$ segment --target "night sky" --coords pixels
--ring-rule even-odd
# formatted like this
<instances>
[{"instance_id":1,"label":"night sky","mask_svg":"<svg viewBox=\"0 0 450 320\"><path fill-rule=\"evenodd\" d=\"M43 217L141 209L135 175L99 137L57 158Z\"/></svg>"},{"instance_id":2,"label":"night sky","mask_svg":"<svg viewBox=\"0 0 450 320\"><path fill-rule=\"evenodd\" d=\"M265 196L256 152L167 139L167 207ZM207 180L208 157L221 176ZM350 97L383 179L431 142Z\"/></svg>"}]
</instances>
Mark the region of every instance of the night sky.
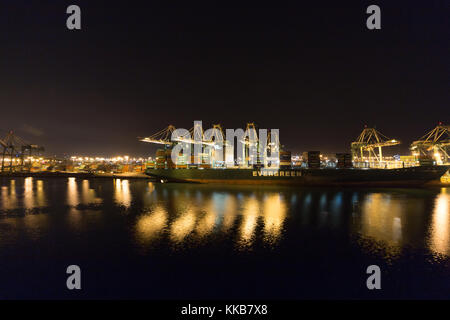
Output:
<instances>
[{"instance_id":1,"label":"night sky","mask_svg":"<svg viewBox=\"0 0 450 320\"><path fill-rule=\"evenodd\" d=\"M202 120L205 129L218 122L227 128L245 128L246 122L255 122L260 128L279 128L282 143L293 152L316 150L327 152L348 151L350 142L356 138L365 124L376 127L388 137L400 139L404 144L392 151L406 153L410 143L432 129L439 121L448 122L450 94L450 1L336 1L254 2L250 5L228 1L208 2L184 1L182 5L169 1L78 1L15 0L0 2L0 135L12 129L31 142L45 146L49 155L127 155L152 156L154 148L137 140L137 136L149 136L170 124L189 129L195 120ZM82 12L82 31L71 31L66 28L66 7L71 4L80 5ZM366 7L374 3L381 7L382 30L366 29Z\"/></svg>"}]
</instances>

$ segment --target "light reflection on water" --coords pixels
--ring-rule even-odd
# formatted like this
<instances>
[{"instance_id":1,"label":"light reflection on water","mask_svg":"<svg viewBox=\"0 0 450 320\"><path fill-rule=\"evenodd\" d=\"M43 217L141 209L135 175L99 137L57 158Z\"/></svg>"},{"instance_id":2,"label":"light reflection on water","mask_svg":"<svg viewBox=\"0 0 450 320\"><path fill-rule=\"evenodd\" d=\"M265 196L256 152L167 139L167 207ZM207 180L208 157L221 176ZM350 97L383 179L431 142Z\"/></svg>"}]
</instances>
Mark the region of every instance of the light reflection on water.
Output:
<instances>
[{"instance_id":1,"label":"light reflection on water","mask_svg":"<svg viewBox=\"0 0 450 320\"><path fill-rule=\"evenodd\" d=\"M450 194L448 189L443 188L440 194L436 197L429 233L429 245L431 250L441 254L450 255L450 219L449 215L450 209Z\"/></svg>"},{"instance_id":2,"label":"light reflection on water","mask_svg":"<svg viewBox=\"0 0 450 320\"><path fill-rule=\"evenodd\" d=\"M392 200L390 195L375 193L368 196L364 202L362 213L362 234L394 244L399 244L402 240L402 226L401 226L405 204L401 200Z\"/></svg>"},{"instance_id":3,"label":"light reflection on water","mask_svg":"<svg viewBox=\"0 0 450 320\"><path fill-rule=\"evenodd\" d=\"M330 230L338 233L356 235L380 245L387 245L389 255L398 255L405 246L426 249L435 254L450 256L450 193L449 189L407 190L303 189L299 188L208 186L177 184L154 184L150 182L118 179L113 180L45 179L28 178L22 179L0 179L0 224L8 224L13 229L22 223L35 239L48 232L50 223L56 223L52 217L53 207L65 204L69 224L76 228L79 233L87 232L81 221L86 206L95 205L94 209L101 215L128 212L130 220L124 220L123 224L131 224L125 229L131 232L135 246L145 248L166 241L176 245L188 243L192 246L210 244L225 238L239 250L251 250L256 244L277 248L284 240L298 238L303 230ZM317 239L312 235L309 241L313 244ZM32 211L37 208L41 209L37 213Z\"/></svg>"},{"instance_id":4,"label":"light reflection on water","mask_svg":"<svg viewBox=\"0 0 450 320\"><path fill-rule=\"evenodd\" d=\"M32 177L29 177L25 179L24 190L24 205L26 209L32 209L34 206L33 198L34 198L33 179Z\"/></svg>"},{"instance_id":5,"label":"light reflection on water","mask_svg":"<svg viewBox=\"0 0 450 320\"><path fill-rule=\"evenodd\" d=\"M243 249L251 247L254 240L259 220L261 220L262 226L261 234L265 242L274 245L281 236L287 208L280 194L274 193L264 195L260 200L253 195L237 198L220 192L214 192L210 195L206 196L198 192L194 194L190 203L187 195L174 190L174 198L171 203L179 214L174 216L168 212L167 206L159 205L150 212L137 217L136 226L136 235L140 243L147 243L158 238L163 231L167 231L169 239L176 244L183 242L188 237L194 240L199 241L214 233L225 233L232 232L233 227L238 223L235 238L237 246ZM241 211L239 215L240 220L237 221L237 208Z\"/></svg>"},{"instance_id":6,"label":"light reflection on water","mask_svg":"<svg viewBox=\"0 0 450 320\"><path fill-rule=\"evenodd\" d=\"M10 182L10 186L2 186L1 199L2 210L11 210L17 208L17 202L16 189L15 180L11 180Z\"/></svg>"},{"instance_id":7,"label":"light reflection on water","mask_svg":"<svg viewBox=\"0 0 450 320\"><path fill-rule=\"evenodd\" d=\"M137 237L141 244L146 245L150 241L159 235L167 225L168 215L166 211L162 207L158 206L150 213L142 215L138 220L136 225Z\"/></svg>"},{"instance_id":8,"label":"light reflection on water","mask_svg":"<svg viewBox=\"0 0 450 320\"><path fill-rule=\"evenodd\" d=\"M266 197L264 201L264 217L264 228L265 240L273 244L277 242L281 235L285 218L286 218L286 205L283 198L278 194L274 194Z\"/></svg>"},{"instance_id":9,"label":"light reflection on water","mask_svg":"<svg viewBox=\"0 0 450 320\"><path fill-rule=\"evenodd\" d=\"M76 206L79 202L79 196L77 188L78 188L77 185L76 179L73 177L69 178L68 177L67 190L67 201L68 205L72 206Z\"/></svg>"},{"instance_id":10,"label":"light reflection on water","mask_svg":"<svg viewBox=\"0 0 450 320\"><path fill-rule=\"evenodd\" d=\"M115 179L114 181L115 199L117 203L126 207L129 207L131 204L131 196L130 189L129 180L127 180Z\"/></svg>"},{"instance_id":11,"label":"light reflection on water","mask_svg":"<svg viewBox=\"0 0 450 320\"><path fill-rule=\"evenodd\" d=\"M196 222L196 216L192 209L189 208L179 216L176 220L171 223L170 232L170 238L175 242L181 242L188 234L192 232L195 226Z\"/></svg>"},{"instance_id":12,"label":"light reflection on water","mask_svg":"<svg viewBox=\"0 0 450 320\"><path fill-rule=\"evenodd\" d=\"M241 247L249 247L252 243L253 239L253 235L257 224L257 219L259 215L259 203L253 195L249 197L244 199L243 202L242 220L239 232L239 242L238 242Z\"/></svg>"}]
</instances>

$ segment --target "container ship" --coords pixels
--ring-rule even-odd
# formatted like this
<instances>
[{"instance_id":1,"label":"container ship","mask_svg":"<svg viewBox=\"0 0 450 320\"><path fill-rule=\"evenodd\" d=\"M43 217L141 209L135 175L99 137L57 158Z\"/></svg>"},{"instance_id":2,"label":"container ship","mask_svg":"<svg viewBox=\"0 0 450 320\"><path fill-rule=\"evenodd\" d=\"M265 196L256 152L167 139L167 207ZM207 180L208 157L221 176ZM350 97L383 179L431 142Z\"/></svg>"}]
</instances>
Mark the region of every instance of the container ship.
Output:
<instances>
[{"instance_id":1,"label":"container ship","mask_svg":"<svg viewBox=\"0 0 450 320\"><path fill-rule=\"evenodd\" d=\"M331 168L315 169L203 169L199 168L195 169L147 169L145 173L163 182L183 182L206 183L249 184L281 184L315 186L338 186L343 185L366 186L418 186L433 181L438 181L446 172L450 166L419 166L415 167L390 169L365 169L353 168L333 169Z\"/></svg>"},{"instance_id":2,"label":"container ship","mask_svg":"<svg viewBox=\"0 0 450 320\"><path fill-rule=\"evenodd\" d=\"M157 154L155 167L146 169L146 174L162 182L216 183L225 184L265 184L319 186L383 186L387 187L394 186L419 186L434 181L438 181L448 170L450 166L446 165L435 165L427 161L421 163L422 165L389 169L381 168L355 167L350 153L340 153L336 155L337 161L335 168L323 167L323 162L319 151L311 151L304 154L306 168L292 166L291 153L287 151L280 151L279 156L278 168L265 167L259 164L249 168L212 168L209 164L189 165L175 165L170 159L170 150L160 150Z\"/></svg>"},{"instance_id":3,"label":"container ship","mask_svg":"<svg viewBox=\"0 0 450 320\"><path fill-rule=\"evenodd\" d=\"M406 186L419 186L434 181L438 182L443 175L449 170L448 159L443 160L440 156L434 159L426 154L431 145L436 148L436 141L430 144L427 137L414 143L416 155L396 160L393 167L383 160L382 147L398 145L399 141L395 139L389 139L373 128L365 128L356 141L351 144L351 153L336 153L336 161L325 163L319 151L311 151L303 153L301 166L292 161L291 153L283 149L279 141L269 134L266 145L275 148L277 156L269 161L266 153L260 158L250 154L251 143L242 139L243 157L244 161L239 161L239 165L223 161L223 155L219 156L219 162L213 162L215 148L206 148L202 145L216 145L211 141L201 141L202 146L201 157L194 161L193 156L180 154L175 157L177 164L173 163L171 157L173 146L179 143L191 144L200 142L189 137L183 140L170 141L166 138L175 128L171 126L153 136L140 141L163 144L166 148L158 150L154 164L146 169L146 174L162 182L220 183L233 184L280 184L314 186ZM438 126L431 134L436 130L441 130L448 135L448 126ZM246 132L256 131L254 124L249 123ZM423 155L419 156L416 146L423 148ZM194 138L196 130L195 126L190 130ZM446 139L441 145L446 148L449 144ZM197 130L201 137L203 132L201 128ZM225 147L225 159L228 151L228 147ZM231 159L235 151L231 147ZM258 146L259 141L251 142ZM446 149L442 149L444 154L447 155ZM438 149L433 155L439 155ZM191 161L186 161L189 156Z\"/></svg>"}]
</instances>

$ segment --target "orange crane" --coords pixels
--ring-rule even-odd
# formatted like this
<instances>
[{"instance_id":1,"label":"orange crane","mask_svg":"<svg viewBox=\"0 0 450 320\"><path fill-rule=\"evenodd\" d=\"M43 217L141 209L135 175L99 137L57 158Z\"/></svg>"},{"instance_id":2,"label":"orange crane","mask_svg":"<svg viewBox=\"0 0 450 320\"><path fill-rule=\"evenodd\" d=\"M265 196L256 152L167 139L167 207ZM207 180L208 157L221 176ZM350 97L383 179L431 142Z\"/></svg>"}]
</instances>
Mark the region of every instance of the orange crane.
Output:
<instances>
[{"instance_id":1,"label":"orange crane","mask_svg":"<svg viewBox=\"0 0 450 320\"><path fill-rule=\"evenodd\" d=\"M438 164L449 163L450 145L450 126L444 125L440 122L436 127L418 140L412 143L410 149L415 156L421 156L421 155L434 157Z\"/></svg>"},{"instance_id":2,"label":"orange crane","mask_svg":"<svg viewBox=\"0 0 450 320\"><path fill-rule=\"evenodd\" d=\"M392 146L400 144L400 141L395 139L391 139L382 134L374 128L369 128L366 126L358 137L356 141L352 142L351 145L352 154L354 159L358 159L360 155L362 161L364 157L364 152L368 153L369 162L374 157L376 161L382 162L383 156L382 151L382 147ZM378 150L378 153L375 151Z\"/></svg>"}]
</instances>

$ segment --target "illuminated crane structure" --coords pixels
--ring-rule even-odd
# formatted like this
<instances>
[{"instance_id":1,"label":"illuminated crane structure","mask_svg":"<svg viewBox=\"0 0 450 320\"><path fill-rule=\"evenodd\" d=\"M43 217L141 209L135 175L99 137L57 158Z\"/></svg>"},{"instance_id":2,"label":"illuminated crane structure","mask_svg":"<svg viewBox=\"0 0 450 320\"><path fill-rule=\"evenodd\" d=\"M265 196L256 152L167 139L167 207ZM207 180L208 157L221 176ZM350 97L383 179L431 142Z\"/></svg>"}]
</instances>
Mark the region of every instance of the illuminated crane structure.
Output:
<instances>
[{"instance_id":1,"label":"illuminated crane structure","mask_svg":"<svg viewBox=\"0 0 450 320\"><path fill-rule=\"evenodd\" d=\"M229 144L225 137L223 130L220 124L214 124L212 130L203 131L201 123L195 123L193 127L180 136L172 137L172 135L176 129L173 124L149 137L139 138L139 141L164 145L166 150L172 148L179 143L194 145L194 148L201 148L201 156L205 158L214 159L217 151L221 149L224 159L218 163L224 164L224 160L231 156L230 152L234 152L234 148L229 148ZM247 123L243 138L238 142L241 142L243 159L237 159L245 168L251 163L257 163L257 159L249 159L254 154L251 150L257 151L260 143L257 132L255 123ZM267 148L275 152L274 144L279 143L278 135L271 137L270 131L267 138ZM278 151L278 144L275 150Z\"/></svg>"},{"instance_id":2,"label":"illuminated crane structure","mask_svg":"<svg viewBox=\"0 0 450 320\"><path fill-rule=\"evenodd\" d=\"M252 155L256 155L257 150L259 141L257 132L256 127L254 123L247 123L245 133L246 133L241 141L242 151L244 166L247 167L251 163L257 163L257 159L251 159ZM242 164L242 159L237 158L238 162ZM229 150L232 152L235 150Z\"/></svg>"},{"instance_id":3,"label":"illuminated crane structure","mask_svg":"<svg viewBox=\"0 0 450 320\"><path fill-rule=\"evenodd\" d=\"M145 142L164 145L168 147L175 145L178 143L199 144L205 145L209 145L213 146L215 142L203 140L204 134L201 125L197 124L188 131L185 136L173 138L172 137L173 132L176 130L176 126L171 125L160 131L159 131L151 136L142 138L139 138L140 141ZM215 125L215 128L220 128L221 131L220 125Z\"/></svg>"},{"instance_id":4,"label":"illuminated crane structure","mask_svg":"<svg viewBox=\"0 0 450 320\"><path fill-rule=\"evenodd\" d=\"M449 132L450 126L439 123L436 127L418 140L413 142L410 148L414 156L430 156L435 158L437 164L449 163L450 145L450 134Z\"/></svg>"},{"instance_id":5,"label":"illuminated crane structure","mask_svg":"<svg viewBox=\"0 0 450 320\"><path fill-rule=\"evenodd\" d=\"M200 148L199 156L202 158L214 159L216 150L220 149L225 144L223 130L219 124L213 125L213 131L204 133L201 123L196 122L192 128L183 132L178 132L176 136L172 136L176 130L175 126L171 125L149 137L139 138L140 141L144 142L164 145L165 150L171 149L178 144L192 145L196 148ZM201 159L196 159L196 162L200 162ZM190 156L189 154L184 156Z\"/></svg>"},{"instance_id":6,"label":"illuminated crane structure","mask_svg":"<svg viewBox=\"0 0 450 320\"><path fill-rule=\"evenodd\" d=\"M23 139L15 135L13 131L9 131L6 136L2 139L0 139L0 144L3 149L2 153L1 166L1 172L6 172L4 171L12 172L16 170L21 171L24 169L24 157L27 152L30 157L32 156L32 151L38 151L36 152L44 151L44 148L37 145L34 145L29 143Z\"/></svg>"},{"instance_id":7,"label":"illuminated crane structure","mask_svg":"<svg viewBox=\"0 0 450 320\"><path fill-rule=\"evenodd\" d=\"M175 128L173 125L169 125L168 127L160 131L159 131L151 136L143 138L139 138L141 142L146 142L150 143L166 145L166 146L170 146L174 144L174 141L171 140L171 136Z\"/></svg>"},{"instance_id":8,"label":"illuminated crane structure","mask_svg":"<svg viewBox=\"0 0 450 320\"><path fill-rule=\"evenodd\" d=\"M266 155L263 160L264 164L264 168L265 167L279 166L280 162L280 152L282 147L283 147L280 143L279 136L279 132L272 132L272 130L271 129L268 133L267 139L267 143L266 147L267 151Z\"/></svg>"},{"instance_id":9,"label":"illuminated crane structure","mask_svg":"<svg viewBox=\"0 0 450 320\"><path fill-rule=\"evenodd\" d=\"M271 167L279 165L279 158L280 146L279 133L268 129L267 137L259 137L257 131L255 123L247 123L244 139L242 142L243 151L242 153L244 156L245 162L245 166L249 166L251 163L264 165L264 167L269 167L269 162ZM265 148L262 159L260 156L260 148Z\"/></svg>"},{"instance_id":10,"label":"illuminated crane structure","mask_svg":"<svg viewBox=\"0 0 450 320\"><path fill-rule=\"evenodd\" d=\"M372 160L372 156L376 161L382 162L383 158L382 147L392 146L400 144L400 141L386 137L374 128L369 128L365 127L361 134L359 136L356 141L351 143L351 147L353 159L357 160L360 156L361 162L364 157L364 153L367 152L368 156L369 162ZM378 150L378 152L375 151Z\"/></svg>"},{"instance_id":11,"label":"illuminated crane structure","mask_svg":"<svg viewBox=\"0 0 450 320\"><path fill-rule=\"evenodd\" d=\"M22 163L20 163L21 150L23 145L25 145L25 142L14 134L11 130L2 140L1 144L3 148L2 156L1 169L2 173L6 171L12 172L16 169L20 168L21 170Z\"/></svg>"}]
</instances>

